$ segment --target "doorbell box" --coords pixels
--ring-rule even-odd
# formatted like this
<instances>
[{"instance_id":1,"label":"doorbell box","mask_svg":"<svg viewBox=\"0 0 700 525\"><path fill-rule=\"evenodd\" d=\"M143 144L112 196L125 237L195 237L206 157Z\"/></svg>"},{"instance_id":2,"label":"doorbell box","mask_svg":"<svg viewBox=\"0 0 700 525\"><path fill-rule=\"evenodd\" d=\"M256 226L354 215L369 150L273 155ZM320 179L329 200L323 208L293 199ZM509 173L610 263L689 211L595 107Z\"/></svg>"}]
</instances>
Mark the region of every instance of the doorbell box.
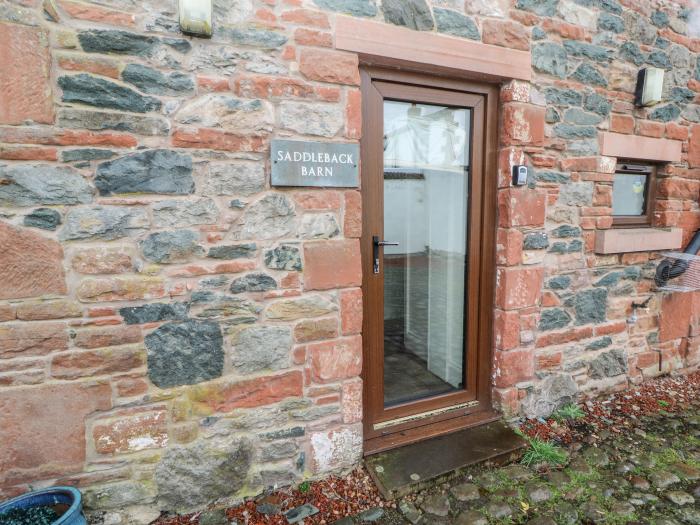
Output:
<instances>
[{"instance_id":1,"label":"doorbell box","mask_svg":"<svg viewBox=\"0 0 700 525\"><path fill-rule=\"evenodd\" d=\"M639 107L642 106L650 106L662 101L662 96L664 77L664 70L659 68L650 67L641 69L638 73L635 94L635 105Z\"/></svg>"},{"instance_id":2,"label":"doorbell box","mask_svg":"<svg viewBox=\"0 0 700 525\"><path fill-rule=\"evenodd\" d=\"M513 186L522 186L527 184L528 174L528 167L523 165L514 165L513 168Z\"/></svg>"},{"instance_id":3,"label":"doorbell box","mask_svg":"<svg viewBox=\"0 0 700 525\"><path fill-rule=\"evenodd\" d=\"M198 36L211 37L212 33L212 0L179 0L179 23L182 31L185 33Z\"/></svg>"}]
</instances>

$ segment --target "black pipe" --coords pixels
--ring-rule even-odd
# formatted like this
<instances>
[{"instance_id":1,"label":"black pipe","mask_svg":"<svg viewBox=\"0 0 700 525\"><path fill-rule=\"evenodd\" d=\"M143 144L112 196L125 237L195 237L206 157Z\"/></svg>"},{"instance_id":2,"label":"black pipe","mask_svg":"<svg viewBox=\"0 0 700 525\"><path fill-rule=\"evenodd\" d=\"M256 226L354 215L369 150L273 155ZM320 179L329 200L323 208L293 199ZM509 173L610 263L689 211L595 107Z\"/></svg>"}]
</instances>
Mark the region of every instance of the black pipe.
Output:
<instances>
[{"instance_id":1,"label":"black pipe","mask_svg":"<svg viewBox=\"0 0 700 525\"><path fill-rule=\"evenodd\" d=\"M664 259L657 267L655 276L655 280L657 287L664 287L670 279L675 278L683 274L687 270L690 265L689 260L681 259ZM692 255L696 255L700 247L700 229L696 231L690 242L685 249L683 253Z\"/></svg>"}]
</instances>

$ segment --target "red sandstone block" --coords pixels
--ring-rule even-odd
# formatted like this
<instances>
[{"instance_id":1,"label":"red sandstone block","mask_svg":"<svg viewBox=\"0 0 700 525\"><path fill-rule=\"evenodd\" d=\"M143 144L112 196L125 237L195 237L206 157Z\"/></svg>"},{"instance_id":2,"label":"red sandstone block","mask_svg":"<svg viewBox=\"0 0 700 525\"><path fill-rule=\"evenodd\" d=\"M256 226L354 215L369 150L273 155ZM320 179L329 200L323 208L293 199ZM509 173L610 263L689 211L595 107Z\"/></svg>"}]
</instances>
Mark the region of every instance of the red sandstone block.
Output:
<instances>
[{"instance_id":1,"label":"red sandstone block","mask_svg":"<svg viewBox=\"0 0 700 525\"><path fill-rule=\"evenodd\" d=\"M541 305L543 307L549 307L560 306L561 302L557 295L553 292L545 291L542 296ZM584 232L584 234L588 232Z\"/></svg>"},{"instance_id":2,"label":"red sandstone block","mask_svg":"<svg viewBox=\"0 0 700 525\"><path fill-rule=\"evenodd\" d=\"M16 317L13 306L9 304L0 304L0 322L10 321L15 319Z\"/></svg>"},{"instance_id":3,"label":"red sandstone block","mask_svg":"<svg viewBox=\"0 0 700 525\"><path fill-rule=\"evenodd\" d=\"M608 216L612 215L612 208L603 206L587 207L585 206L580 208L582 217L595 217Z\"/></svg>"},{"instance_id":4,"label":"red sandstone block","mask_svg":"<svg viewBox=\"0 0 700 525\"><path fill-rule=\"evenodd\" d=\"M131 371L141 367L145 364L145 351L141 348L132 346L128 347L114 348L64 353L55 355L51 362L51 374L54 378L70 380L85 377L90 377Z\"/></svg>"},{"instance_id":5,"label":"red sandstone block","mask_svg":"<svg viewBox=\"0 0 700 525\"><path fill-rule=\"evenodd\" d=\"M323 397L313 399L314 404L319 405L324 405L335 404L340 402L340 395L335 394L327 396Z\"/></svg>"},{"instance_id":6,"label":"red sandstone block","mask_svg":"<svg viewBox=\"0 0 700 525\"><path fill-rule=\"evenodd\" d=\"M113 326L98 328L84 329L77 331L74 339L74 343L77 347L90 349L141 342L142 338L142 334L139 326L123 326Z\"/></svg>"},{"instance_id":7,"label":"red sandstone block","mask_svg":"<svg viewBox=\"0 0 700 525\"><path fill-rule=\"evenodd\" d=\"M0 159L5 160L37 160L56 161L58 157L56 148L49 147L29 146L20 146L0 145Z\"/></svg>"},{"instance_id":8,"label":"red sandstone block","mask_svg":"<svg viewBox=\"0 0 700 525\"><path fill-rule=\"evenodd\" d=\"M80 273L87 274L114 274L125 273L131 271L133 267L130 250L125 247L112 247L108 248L83 248L75 251L71 260L71 265L74 270Z\"/></svg>"},{"instance_id":9,"label":"red sandstone block","mask_svg":"<svg viewBox=\"0 0 700 525\"><path fill-rule=\"evenodd\" d=\"M666 137L670 139L681 140L687 140L689 135L689 129L687 126L683 126L672 122L666 123Z\"/></svg>"},{"instance_id":10,"label":"red sandstone block","mask_svg":"<svg viewBox=\"0 0 700 525\"><path fill-rule=\"evenodd\" d=\"M559 20L560 19L545 18L542 22L542 29L546 32L555 32L567 39L585 40L587 36L585 29L581 26L575 25Z\"/></svg>"},{"instance_id":11,"label":"red sandstone block","mask_svg":"<svg viewBox=\"0 0 700 525\"><path fill-rule=\"evenodd\" d=\"M23 481L33 481L79 472L83 469L86 456L85 417L98 410L107 410L111 408L111 388L109 384L65 383L30 387L0 389L0 411L2 418L0 434L0 486L13 485Z\"/></svg>"},{"instance_id":12,"label":"red sandstone block","mask_svg":"<svg viewBox=\"0 0 700 525\"><path fill-rule=\"evenodd\" d=\"M130 27L135 25L135 15L95 5L69 0L59 0L59 6L70 16L77 19L112 25Z\"/></svg>"},{"instance_id":13,"label":"red sandstone block","mask_svg":"<svg viewBox=\"0 0 700 525\"><path fill-rule=\"evenodd\" d=\"M499 226L506 228L514 226L541 226L544 224L546 208L546 193L541 190L525 188L510 188L499 191L498 200Z\"/></svg>"},{"instance_id":14,"label":"red sandstone block","mask_svg":"<svg viewBox=\"0 0 700 525\"><path fill-rule=\"evenodd\" d=\"M191 396L201 413L219 412L224 413L230 412L237 408L250 408L272 404L289 397L301 397L303 393L303 373L295 370L278 375L263 377L231 383L222 382L194 387Z\"/></svg>"},{"instance_id":15,"label":"red sandstone block","mask_svg":"<svg viewBox=\"0 0 700 525\"><path fill-rule=\"evenodd\" d=\"M362 130L361 92L358 90L349 90L346 95L345 118L346 116L345 136L348 138L357 139L361 138Z\"/></svg>"},{"instance_id":16,"label":"red sandstone block","mask_svg":"<svg viewBox=\"0 0 700 525\"><path fill-rule=\"evenodd\" d=\"M235 90L238 95L250 98L306 98L312 96L314 92L313 87L302 81L291 78L257 75L247 75L236 79L235 84Z\"/></svg>"},{"instance_id":17,"label":"red sandstone block","mask_svg":"<svg viewBox=\"0 0 700 525\"><path fill-rule=\"evenodd\" d=\"M641 120L637 122L637 133L644 136L653 137L658 138L663 137L666 127L663 123L646 120Z\"/></svg>"},{"instance_id":18,"label":"red sandstone block","mask_svg":"<svg viewBox=\"0 0 700 525\"><path fill-rule=\"evenodd\" d=\"M502 143L505 145L516 145L539 146L543 144L544 138L545 108L521 103L508 103L503 106L503 116L501 125Z\"/></svg>"},{"instance_id":19,"label":"red sandstone block","mask_svg":"<svg viewBox=\"0 0 700 525\"><path fill-rule=\"evenodd\" d=\"M589 172L598 172L599 157L571 157L569 158L560 159L560 167L562 171Z\"/></svg>"},{"instance_id":20,"label":"red sandstone block","mask_svg":"<svg viewBox=\"0 0 700 525\"><path fill-rule=\"evenodd\" d=\"M305 210L339 210L341 207L341 196L340 192L332 190L320 190L316 191L311 190L307 191L294 192L294 199L297 205L298 205Z\"/></svg>"},{"instance_id":21,"label":"red sandstone block","mask_svg":"<svg viewBox=\"0 0 700 525\"><path fill-rule=\"evenodd\" d=\"M636 355L636 366L641 369L645 369L651 367L659 367L659 362L660 354L655 351L649 351L647 352L643 352Z\"/></svg>"},{"instance_id":22,"label":"red sandstone block","mask_svg":"<svg viewBox=\"0 0 700 525\"><path fill-rule=\"evenodd\" d=\"M563 355L561 351L559 351L552 353L546 353L540 354L536 356L536 369L539 370L558 368L561 366Z\"/></svg>"},{"instance_id":23,"label":"red sandstone block","mask_svg":"<svg viewBox=\"0 0 700 525\"><path fill-rule=\"evenodd\" d=\"M659 35L665 38L683 46L689 48L692 46L692 42L690 38L684 35L681 35L677 33L670 28L668 27L659 30Z\"/></svg>"},{"instance_id":24,"label":"red sandstone block","mask_svg":"<svg viewBox=\"0 0 700 525\"><path fill-rule=\"evenodd\" d=\"M120 77L120 63L112 59L98 58L91 56L67 54L58 55L58 64L61 69L72 71L77 71L88 72L117 79Z\"/></svg>"},{"instance_id":25,"label":"red sandstone block","mask_svg":"<svg viewBox=\"0 0 700 525\"><path fill-rule=\"evenodd\" d=\"M530 49L530 38L529 31L519 23L511 21L502 21L491 19L484 19L482 22L482 41L487 44L491 44L514 49L524 50L526 51Z\"/></svg>"},{"instance_id":26,"label":"red sandstone block","mask_svg":"<svg viewBox=\"0 0 700 525\"><path fill-rule=\"evenodd\" d=\"M511 147L500 149L498 160L498 188L509 188L512 184L512 166L525 164L525 156L524 152L521 148Z\"/></svg>"},{"instance_id":27,"label":"red sandstone block","mask_svg":"<svg viewBox=\"0 0 700 525\"><path fill-rule=\"evenodd\" d=\"M81 302L132 301L142 299L151 299L160 298L166 295L164 284L162 278L140 277L116 277L112 278L89 278L81 281L77 289L77 296Z\"/></svg>"},{"instance_id":28,"label":"red sandstone block","mask_svg":"<svg viewBox=\"0 0 700 525\"><path fill-rule=\"evenodd\" d=\"M279 27L275 25L277 18L273 12L268 9L263 8L256 10L255 15L256 20L271 28Z\"/></svg>"},{"instance_id":29,"label":"red sandstone block","mask_svg":"<svg viewBox=\"0 0 700 525\"><path fill-rule=\"evenodd\" d=\"M661 197L697 201L700 190L700 181L696 180L689 180L672 178L670 179L664 179L660 180L657 186L657 196Z\"/></svg>"},{"instance_id":30,"label":"red sandstone block","mask_svg":"<svg viewBox=\"0 0 700 525\"><path fill-rule=\"evenodd\" d=\"M362 234L362 197L360 192L355 190L349 190L344 193L345 200L345 204L343 216L343 233L345 238L359 238Z\"/></svg>"},{"instance_id":31,"label":"red sandstone block","mask_svg":"<svg viewBox=\"0 0 700 525\"><path fill-rule=\"evenodd\" d=\"M610 335L612 334L625 332L627 329L627 325L625 321L617 321L609 324L599 325L594 328L594 332L596 336Z\"/></svg>"},{"instance_id":32,"label":"red sandstone block","mask_svg":"<svg viewBox=\"0 0 700 525\"><path fill-rule=\"evenodd\" d=\"M53 101L51 93L50 68L51 61L48 46L49 35L40 28L16 24L0 23L0 94L0 124L21 124L27 120L47 124L53 122Z\"/></svg>"},{"instance_id":33,"label":"red sandstone block","mask_svg":"<svg viewBox=\"0 0 700 525\"><path fill-rule=\"evenodd\" d=\"M205 91L218 92L223 92L229 90L229 82L227 78L223 77L219 77L204 75L197 75L196 80L198 88L199 88Z\"/></svg>"},{"instance_id":34,"label":"red sandstone block","mask_svg":"<svg viewBox=\"0 0 700 525\"><path fill-rule=\"evenodd\" d=\"M281 18L283 21L298 25L317 27L324 29L330 28L328 17L324 12L307 9L297 9L293 10L282 12Z\"/></svg>"},{"instance_id":35,"label":"red sandstone block","mask_svg":"<svg viewBox=\"0 0 700 525\"><path fill-rule=\"evenodd\" d=\"M330 102L339 102L341 95L341 88L333 86L314 86L314 93L316 97L320 100Z\"/></svg>"},{"instance_id":36,"label":"red sandstone block","mask_svg":"<svg viewBox=\"0 0 700 525\"><path fill-rule=\"evenodd\" d=\"M148 390L148 383L143 378L137 377L120 377L120 378L113 380L118 397L130 397L145 394Z\"/></svg>"},{"instance_id":37,"label":"red sandstone block","mask_svg":"<svg viewBox=\"0 0 700 525\"><path fill-rule=\"evenodd\" d=\"M330 33L304 28L298 28L294 33L294 41L299 45L306 46L329 47L329 48L333 46L333 41L332 36Z\"/></svg>"},{"instance_id":38,"label":"red sandstone block","mask_svg":"<svg viewBox=\"0 0 700 525\"><path fill-rule=\"evenodd\" d=\"M599 206L612 207L612 186L599 184L596 184L594 189L593 202L594 206Z\"/></svg>"},{"instance_id":39,"label":"red sandstone block","mask_svg":"<svg viewBox=\"0 0 700 525\"><path fill-rule=\"evenodd\" d=\"M290 45L286 45L283 49L282 54L282 58L285 60L289 61L296 60L296 46Z\"/></svg>"},{"instance_id":40,"label":"red sandstone block","mask_svg":"<svg viewBox=\"0 0 700 525\"><path fill-rule=\"evenodd\" d=\"M670 348L661 348L660 364L661 372L666 373L676 370L679 370L683 368L683 360L682 355L684 351L685 340L681 340L678 345Z\"/></svg>"},{"instance_id":41,"label":"red sandstone block","mask_svg":"<svg viewBox=\"0 0 700 525\"><path fill-rule=\"evenodd\" d=\"M16 308L16 318L22 320L27 320L31 321L74 318L82 316L82 307L77 303L66 300L55 300L51 301L31 302L18 304Z\"/></svg>"},{"instance_id":42,"label":"red sandstone block","mask_svg":"<svg viewBox=\"0 0 700 525\"><path fill-rule=\"evenodd\" d=\"M336 318L324 318L320 319L314 319L302 320L294 326L294 337L296 342L302 343L327 339L332 339L338 337L338 322Z\"/></svg>"},{"instance_id":43,"label":"red sandstone block","mask_svg":"<svg viewBox=\"0 0 700 525\"><path fill-rule=\"evenodd\" d=\"M520 264L522 260L522 251L523 235L519 230L513 229L499 229L497 233L497 244L496 248L497 258L497 264L501 265L512 266Z\"/></svg>"},{"instance_id":44,"label":"red sandstone block","mask_svg":"<svg viewBox=\"0 0 700 525\"><path fill-rule=\"evenodd\" d=\"M358 379L343 383L341 391L341 410L344 423L348 424L362 421L363 411L362 398L363 400L363 384L361 379Z\"/></svg>"},{"instance_id":45,"label":"red sandstone block","mask_svg":"<svg viewBox=\"0 0 700 525\"><path fill-rule=\"evenodd\" d=\"M509 17L523 24L528 26L532 26L537 25L540 21L540 17L532 13L519 10L509 10Z\"/></svg>"},{"instance_id":46,"label":"red sandstone block","mask_svg":"<svg viewBox=\"0 0 700 525\"><path fill-rule=\"evenodd\" d=\"M662 300L659 321L659 342L665 342L688 336L693 312L693 293L686 293L677 292L664 296Z\"/></svg>"},{"instance_id":47,"label":"red sandstone block","mask_svg":"<svg viewBox=\"0 0 700 525\"><path fill-rule=\"evenodd\" d=\"M101 454L108 454L131 453L143 450L162 448L168 445L168 437L166 415L165 408L153 411L144 412L105 421L101 420L96 421L92 432L96 453Z\"/></svg>"},{"instance_id":48,"label":"red sandstone block","mask_svg":"<svg viewBox=\"0 0 700 525\"><path fill-rule=\"evenodd\" d=\"M507 84L502 86L500 92L500 98L501 102L529 102L530 98L530 84L522 81L512 80Z\"/></svg>"},{"instance_id":49,"label":"red sandstone block","mask_svg":"<svg viewBox=\"0 0 700 525\"><path fill-rule=\"evenodd\" d=\"M66 332L66 326L62 323L43 323L36 324L25 323L17 324L6 324L0 325L0 356L5 359L15 357L43 355L56 351L68 349L68 336Z\"/></svg>"},{"instance_id":50,"label":"red sandstone block","mask_svg":"<svg viewBox=\"0 0 700 525\"><path fill-rule=\"evenodd\" d=\"M256 265L255 260L238 260L216 264L212 266L196 265L194 264L168 271L168 276L173 277L193 277L205 275L215 275L227 273L238 273L255 269Z\"/></svg>"},{"instance_id":51,"label":"red sandstone block","mask_svg":"<svg viewBox=\"0 0 700 525\"><path fill-rule=\"evenodd\" d=\"M544 274L544 269L540 268L498 268L497 272L496 289L496 303L498 307L504 310L510 310L528 307L537 305L542 286Z\"/></svg>"},{"instance_id":52,"label":"red sandstone block","mask_svg":"<svg viewBox=\"0 0 700 525\"><path fill-rule=\"evenodd\" d=\"M622 254L621 259L621 264L626 265L632 265L643 264L649 261L649 254L645 252L641 252L639 253L628 253Z\"/></svg>"},{"instance_id":53,"label":"red sandstone block","mask_svg":"<svg viewBox=\"0 0 700 525\"><path fill-rule=\"evenodd\" d=\"M66 286L63 267L63 250L59 243L32 230L13 226L5 222L0 222L0 229L0 260L0 275L2 282L0 289L0 299L12 299L34 297L50 294L62 295L66 293Z\"/></svg>"},{"instance_id":54,"label":"red sandstone block","mask_svg":"<svg viewBox=\"0 0 700 525\"><path fill-rule=\"evenodd\" d=\"M558 332L551 332L538 336L536 342L536 347L540 348L548 346L557 345L588 338L593 336L593 327L582 327L580 328L573 328Z\"/></svg>"},{"instance_id":55,"label":"red sandstone block","mask_svg":"<svg viewBox=\"0 0 700 525\"><path fill-rule=\"evenodd\" d=\"M323 290L359 286L362 282L362 274L359 241L355 239L307 242L304 243L304 290Z\"/></svg>"},{"instance_id":56,"label":"red sandstone block","mask_svg":"<svg viewBox=\"0 0 700 525\"><path fill-rule=\"evenodd\" d=\"M493 389L494 401L496 405L506 417L514 415L518 413L519 405L518 392L516 388L509 388L505 389Z\"/></svg>"},{"instance_id":57,"label":"red sandstone block","mask_svg":"<svg viewBox=\"0 0 700 525\"><path fill-rule=\"evenodd\" d=\"M688 342L685 353L684 358L686 367L694 367L700 364L700 340L695 337L688 340Z\"/></svg>"},{"instance_id":58,"label":"red sandstone block","mask_svg":"<svg viewBox=\"0 0 700 525\"><path fill-rule=\"evenodd\" d=\"M362 331L363 315L362 290L359 288L344 290L340 291L341 325L343 335L359 334Z\"/></svg>"},{"instance_id":59,"label":"red sandstone block","mask_svg":"<svg viewBox=\"0 0 700 525\"><path fill-rule=\"evenodd\" d=\"M340 84L359 85L360 81L358 55L351 53L346 53L334 51L317 49L305 49L301 51L299 66L299 70L307 79Z\"/></svg>"},{"instance_id":60,"label":"red sandstone block","mask_svg":"<svg viewBox=\"0 0 700 525\"><path fill-rule=\"evenodd\" d=\"M533 166L538 167L543 167L552 168L556 165L557 161L557 157L540 153L531 153L529 156Z\"/></svg>"},{"instance_id":61,"label":"red sandstone block","mask_svg":"<svg viewBox=\"0 0 700 525\"><path fill-rule=\"evenodd\" d=\"M68 146L110 146L124 148L134 147L139 143L133 136L120 133L97 133L88 131L56 130L48 128L0 126L0 142L15 144L34 144Z\"/></svg>"},{"instance_id":62,"label":"red sandstone block","mask_svg":"<svg viewBox=\"0 0 700 525\"><path fill-rule=\"evenodd\" d=\"M532 349L517 349L519 350L502 351L496 350L494 353L494 383L497 388L501 388L510 387L520 382L532 379L535 370L533 353Z\"/></svg>"},{"instance_id":63,"label":"red sandstone block","mask_svg":"<svg viewBox=\"0 0 700 525\"><path fill-rule=\"evenodd\" d=\"M611 116L610 127L610 131L619 133L630 134L634 133L635 122L633 117L628 115L614 114Z\"/></svg>"},{"instance_id":64,"label":"red sandstone block","mask_svg":"<svg viewBox=\"0 0 700 525\"><path fill-rule=\"evenodd\" d=\"M292 355L292 362L297 365L302 365L306 363L307 350L305 346L297 346L293 348Z\"/></svg>"},{"instance_id":65,"label":"red sandstone block","mask_svg":"<svg viewBox=\"0 0 700 525\"><path fill-rule=\"evenodd\" d=\"M519 313L514 311L505 311L496 309L494 319L495 344L497 349L502 350L509 350L517 347L520 343L520 324Z\"/></svg>"},{"instance_id":66,"label":"red sandstone block","mask_svg":"<svg viewBox=\"0 0 700 525\"><path fill-rule=\"evenodd\" d=\"M362 368L362 338L358 335L332 341L310 344L307 348L311 361L311 367L312 377L315 382L324 383L353 378L360 375Z\"/></svg>"},{"instance_id":67,"label":"red sandstone block","mask_svg":"<svg viewBox=\"0 0 700 525\"><path fill-rule=\"evenodd\" d=\"M172 136L172 144L177 147L209 149L228 151L261 152L265 150L266 146L266 138L252 135L244 135L204 128L198 129L190 129L180 128L175 130Z\"/></svg>"},{"instance_id":68,"label":"red sandstone block","mask_svg":"<svg viewBox=\"0 0 700 525\"><path fill-rule=\"evenodd\" d=\"M700 124L696 124L691 126L690 131L690 140L688 144L688 163L690 168L700 167Z\"/></svg>"}]
</instances>

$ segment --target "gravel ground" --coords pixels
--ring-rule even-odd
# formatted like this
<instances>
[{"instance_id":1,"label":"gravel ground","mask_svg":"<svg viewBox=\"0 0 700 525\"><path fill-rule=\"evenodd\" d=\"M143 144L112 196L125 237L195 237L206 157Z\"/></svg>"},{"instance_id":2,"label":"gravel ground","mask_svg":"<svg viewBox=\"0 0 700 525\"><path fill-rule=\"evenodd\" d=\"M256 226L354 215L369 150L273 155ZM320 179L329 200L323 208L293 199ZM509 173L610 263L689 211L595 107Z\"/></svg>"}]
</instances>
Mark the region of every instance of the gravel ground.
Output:
<instances>
[{"instance_id":1,"label":"gravel ground","mask_svg":"<svg viewBox=\"0 0 700 525\"><path fill-rule=\"evenodd\" d=\"M700 373L680 378L661 378L630 390L583 404L584 416L573 420L522 421L521 429L527 436L555 443L567 453L566 463L557 467L542 463L526 467L520 464L498 467L486 465L467 470L448 483L440 483L424 491L393 502L383 501L365 471L359 469L344 478L331 478L268 495L235 508L210 510L198 515L164 517L155 523L162 525L286 524L288 520L280 513L308 502L319 509L318 513L303 520L304 524L332 524L345 525L365 523L394 524L456 525L523 524L540 525L613 524L700 525Z\"/></svg>"}]
</instances>

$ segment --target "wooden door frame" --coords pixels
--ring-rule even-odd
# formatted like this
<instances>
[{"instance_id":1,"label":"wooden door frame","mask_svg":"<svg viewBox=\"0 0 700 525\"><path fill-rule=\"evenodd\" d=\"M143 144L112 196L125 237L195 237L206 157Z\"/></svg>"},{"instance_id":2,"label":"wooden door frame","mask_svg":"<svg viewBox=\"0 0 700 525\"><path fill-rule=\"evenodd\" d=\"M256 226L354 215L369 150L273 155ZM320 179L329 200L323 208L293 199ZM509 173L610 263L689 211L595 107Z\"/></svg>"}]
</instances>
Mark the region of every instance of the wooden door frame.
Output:
<instances>
[{"instance_id":1,"label":"wooden door frame","mask_svg":"<svg viewBox=\"0 0 700 525\"><path fill-rule=\"evenodd\" d=\"M412 92L419 101L428 92L430 100L425 102L449 105L473 105L474 118L482 118L481 134L472 134L469 203L470 217L468 243L470 257L469 296L476 285L478 291L474 299L466 302L465 316L466 336L470 345L476 345L477 351L471 353L466 372L476 384L471 399L467 391L437 396L421 403L424 413L432 414L417 421L409 408L400 406L389 410L379 409L382 414L390 411L393 424L376 428L378 414L376 409L383 400L377 386L383 382L383 363L372 349L382 343L377 327L381 304L373 300L369 291L383 285L372 272L372 235L381 235L376 226L381 220L377 211L383 209L383 194L369 192L367 183L362 183L363 205L363 229L361 241L363 272L364 311L363 330L363 415L365 455L496 419L491 402L491 385L495 276L495 254L497 191L497 144L499 87L494 84L475 83L471 81L375 67L362 67L361 75L363 132L361 142L361 178L368 182L370 173L384 165L376 144L382 144L383 130L375 115L383 115L383 91L391 98L412 98ZM480 222L472 225L474 216Z\"/></svg>"}]
</instances>

